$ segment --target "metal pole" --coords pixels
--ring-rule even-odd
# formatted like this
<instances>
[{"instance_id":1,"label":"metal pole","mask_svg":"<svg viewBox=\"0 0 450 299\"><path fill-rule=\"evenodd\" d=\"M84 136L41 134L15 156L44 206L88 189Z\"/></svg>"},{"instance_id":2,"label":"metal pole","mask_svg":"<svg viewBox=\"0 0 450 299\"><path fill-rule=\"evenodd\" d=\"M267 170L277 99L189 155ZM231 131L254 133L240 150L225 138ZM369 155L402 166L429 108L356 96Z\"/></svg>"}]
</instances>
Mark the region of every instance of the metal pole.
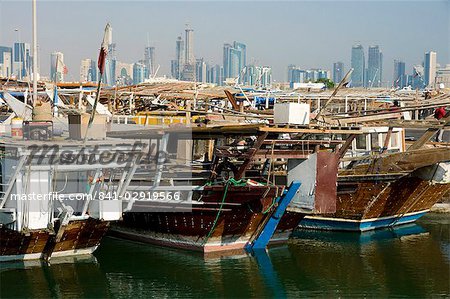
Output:
<instances>
[{"instance_id":1,"label":"metal pole","mask_svg":"<svg viewBox=\"0 0 450 299\"><path fill-rule=\"evenodd\" d=\"M32 9L33 15L32 13L33 29L33 36L32 40L33 46L33 107L37 100L37 30L36 9L36 0L33 0L32 5Z\"/></svg>"}]
</instances>

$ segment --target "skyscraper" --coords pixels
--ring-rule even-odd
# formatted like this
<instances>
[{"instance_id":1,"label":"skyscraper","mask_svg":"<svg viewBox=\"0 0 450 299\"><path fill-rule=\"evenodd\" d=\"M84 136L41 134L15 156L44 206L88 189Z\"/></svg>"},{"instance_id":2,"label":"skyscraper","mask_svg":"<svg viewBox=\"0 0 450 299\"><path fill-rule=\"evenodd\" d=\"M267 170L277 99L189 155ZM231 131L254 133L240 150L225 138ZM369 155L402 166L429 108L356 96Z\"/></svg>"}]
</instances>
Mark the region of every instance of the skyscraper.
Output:
<instances>
[{"instance_id":1,"label":"skyscraper","mask_svg":"<svg viewBox=\"0 0 450 299\"><path fill-rule=\"evenodd\" d=\"M333 64L333 80L335 83L339 83L344 77L344 66L343 62L337 62Z\"/></svg>"},{"instance_id":2,"label":"skyscraper","mask_svg":"<svg viewBox=\"0 0 450 299\"><path fill-rule=\"evenodd\" d=\"M103 81L106 85L111 86L115 85L116 83L116 65L117 61L116 50L116 43L112 43L108 45L108 54L105 61L105 68L103 76Z\"/></svg>"},{"instance_id":3,"label":"skyscraper","mask_svg":"<svg viewBox=\"0 0 450 299\"><path fill-rule=\"evenodd\" d=\"M219 65L216 65L212 67L210 71L211 75L211 83L214 83L220 86L224 85L223 84L224 79L223 78L223 67Z\"/></svg>"},{"instance_id":4,"label":"skyscraper","mask_svg":"<svg viewBox=\"0 0 450 299\"><path fill-rule=\"evenodd\" d=\"M224 78L228 78L230 77L229 74L230 49L232 49L232 45L227 43L225 43L223 47L223 62L224 74Z\"/></svg>"},{"instance_id":5,"label":"skyscraper","mask_svg":"<svg viewBox=\"0 0 450 299\"><path fill-rule=\"evenodd\" d=\"M88 59L84 59L81 61L80 68L80 81L91 82L96 82L98 77L98 71L97 64L96 60Z\"/></svg>"},{"instance_id":6,"label":"skyscraper","mask_svg":"<svg viewBox=\"0 0 450 299\"><path fill-rule=\"evenodd\" d=\"M294 75L297 68L295 65L291 64L289 65L288 66L288 82L293 82Z\"/></svg>"},{"instance_id":7,"label":"skyscraper","mask_svg":"<svg viewBox=\"0 0 450 299\"><path fill-rule=\"evenodd\" d=\"M253 86L257 88L269 88L271 87L272 79L272 71L270 67L266 66L261 66L249 65L245 68L247 68L246 75L245 73L244 81L246 85Z\"/></svg>"},{"instance_id":8,"label":"skyscraper","mask_svg":"<svg viewBox=\"0 0 450 299\"><path fill-rule=\"evenodd\" d=\"M239 50L239 71L243 71L242 70L246 65L246 45L240 42L235 41L233 42L233 46L238 52Z\"/></svg>"},{"instance_id":9,"label":"skyscraper","mask_svg":"<svg viewBox=\"0 0 450 299\"><path fill-rule=\"evenodd\" d=\"M12 48L8 47L0 46L0 77L10 77L12 74Z\"/></svg>"},{"instance_id":10,"label":"skyscraper","mask_svg":"<svg viewBox=\"0 0 450 299\"><path fill-rule=\"evenodd\" d=\"M207 65L203 58L199 58L201 59L197 59L196 64L196 81L199 82L207 82Z\"/></svg>"},{"instance_id":11,"label":"skyscraper","mask_svg":"<svg viewBox=\"0 0 450 299\"><path fill-rule=\"evenodd\" d=\"M194 30L187 25L186 29L185 30L185 63L188 64L195 64L194 47L193 32Z\"/></svg>"},{"instance_id":12,"label":"skyscraper","mask_svg":"<svg viewBox=\"0 0 450 299\"><path fill-rule=\"evenodd\" d=\"M18 79L22 79L29 73L31 66L31 51L30 44L26 43L14 43L14 51L13 56L14 54L13 65L13 71L15 75Z\"/></svg>"},{"instance_id":13,"label":"skyscraper","mask_svg":"<svg viewBox=\"0 0 450 299\"><path fill-rule=\"evenodd\" d=\"M181 79L181 73L183 69L184 63L184 44L183 40L181 36L178 36L177 40L176 41L176 47L175 62L173 65L173 71L172 76L177 79Z\"/></svg>"},{"instance_id":14,"label":"skyscraper","mask_svg":"<svg viewBox=\"0 0 450 299\"><path fill-rule=\"evenodd\" d=\"M352 81L351 85L354 87L364 87L365 61L364 50L362 46L363 45L356 45L352 47L351 58L351 67L354 69L351 76L351 81Z\"/></svg>"},{"instance_id":15,"label":"skyscraper","mask_svg":"<svg viewBox=\"0 0 450 299\"><path fill-rule=\"evenodd\" d=\"M50 63L51 63L50 68L50 79L51 81L62 82L64 81L64 75L62 71L62 66L58 64L64 63L64 57L63 53L59 52L54 52L49 56L51 56Z\"/></svg>"},{"instance_id":16,"label":"skyscraper","mask_svg":"<svg viewBox=\"0 0 450 299\"><path fill-rule=\"evenodd\" d=\"M240 82L244 82L240 75L246 65L246 45L242 43L234 41L233 45L225 43L223 47L223 55L224 77L225 79L230 78L237 78L239 75Z\"/></svg>"},{"instance_id":17,"label":"skyscraper","mask_svg":"<svg viewBox=\"0 0 450 299\"><path fill-rule=\"evenodd\" d=\"M266 66L262 66L264 67L261 67L261 72L260 87L265 89L270 88L271 88L272 80L272 71L271 67Z\"/></svg>"},{"instance_id":18,"label":"skyscraper","mask_svg":"<svg viewBox=\"0 0 450 299\"><path fill-rule=\"evenodd\" d=\"M144 63L143 63L138 62L133 65L133 84L138 84L144 82L146 70L145 69L146 67Z\"/></svg>"},{"instance_id":19,"label":"skyscraper","mask_svg":"<svg viewBox=\"0 0 450 299\"><path fill-rule=\"evenodd\" d=\"M398 60L394 60L394 66L393 85L394 87L398 87L402 88L406 86L406 77L405 66L405 62Z\"/></svg>"},{"instance_id":20,"label":"skyscraper","mask_svg":"<svg viewBox=\"0 0 450 299\"><path fill-rule=\"evenodd\" d=\"M173 59L171 61L171 77L177 79L179 79L179 69L178 65L177 60Z\"/></svg>"},{"instance_id":21,"label":"skyscraper","mask_svg":"<svg viewBox=\"0 0 450 299\"><path fill-rule=\"evenodd\" d=\"M152 47L148 46L150 47L145 47L144 55L144 59L145 65L147 69L148 77L149 77L153 76L155 71L156 71L155 56L155 47Z\"/></svg>"},{"instance_id":22,"label":"skyscraper","mask_svg":"<svg viewBox=\"0 0 450 299\"><path fill-rule=\"evenodd\" d=\"M99 72L97 62L94 58L94 60L91 60L91 64L89 78L90 81L95 82L98 80L99 76Z\"/></svg>"},{"instance_id":23,"label":"skyscraper","mask_svg":"<svg viewBox=\"0 0 450 299\"><path fill-rule=\"evenodd\" d=\"M187 26L185 30L185 50L184 65L182 71L182 80L189 81L195 81L196 77L195 72L195 65L196 63L194 53L194 42L193 37L194 39L193 32L194 30L187 25Z\"/></svg>"},{"instance_id":24,"label":"skyscraper","mask_svg":"<svg viewBox=\"0 0 450 299\"><path fill-rule=\"evenodd\" d=\"M411 82L410 83L413 89L421 89L425 87L426 87L426 85L424 79L424 69L423 65L415 65L414 64L411 78Z\"/></svg>"},{"instance_id":25,"label":"skyscraper","mask_svg":"<svg viewBox=\"0 0 450 299\"><path fill-rule=\"evenodd\" d=\"M116 43L111 43L108 47L108 56L111 60L115 60L117 59L116 52Z\"/></svg>"},{"instance_id":26,"label":"skyscraper","mask_svg":"<svg viewBox=\"0 0 450 299\"><path fill-rule=\"evenodd\" d=\"M83 59L80 64L80 81L83 82L87 82L92 81L92 80L89 75L90 75L90 72L92 61L91 59Z\"/></svg>"},{"instance_id":27,"label":"skyscraper","mask_svg":"<svg viewBox=\"0 0 450 299\"><path fill-rule=\"evenodd\" d=\"M437 53L433 51L432 51L425 53L424 68L424 83L426 87L431 87L431 88L435 87L436 69L437 57Z\"/></svg>"},{"instance_id":28,"label":"skyscraper","mask_svg":"<svg viewBox=\"0 0 450 299\"><path fill-rule=\"evenodd\" d=\"M378 45L374 45L376 46L369 46L368 53L368 63L366 83L367 87L380 87L382 84L382 53L381 53Z\"/></svg>"}]
</instances>

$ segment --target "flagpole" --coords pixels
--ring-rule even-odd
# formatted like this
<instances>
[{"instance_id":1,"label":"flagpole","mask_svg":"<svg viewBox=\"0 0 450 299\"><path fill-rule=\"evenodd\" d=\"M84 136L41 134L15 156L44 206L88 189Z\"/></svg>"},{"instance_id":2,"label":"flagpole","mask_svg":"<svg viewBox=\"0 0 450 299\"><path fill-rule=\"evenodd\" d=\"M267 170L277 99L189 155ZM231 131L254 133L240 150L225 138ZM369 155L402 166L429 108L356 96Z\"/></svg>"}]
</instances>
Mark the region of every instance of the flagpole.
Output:
<instances>
[{"instance_id":1,"label":"flagpole","mask_svg":"<svg viewBox=\"0 0 450 299\"><path fill-rule=\"evenodd\" d=\"M57 55L56 54L56 59L55 72L54 76L55 76L54 80L55 86L54 85L53 102L53 116L54 116L58 114L57 101L57 91L58 67L59 56Z\"/></svg>"},{"instance_id":2,"label":"flagpole","mask_svg":"<svg viewBox=\"0 0 450 299\"><path fill-rule=\"evenodd\" d=\"M103 75L104 74L100 73L98 82L96 95L92 110L89 120L85 135L84 140L83 142L85 143L87 139L89 130L92 126L93 121L95 117L95 114L97 105L100 95L101 83Z\"/></svg>"},{"instance_id":3,"label":"flagpole","mask_svg":"<svg viewBox=\"0 0 450 299\"><path fill-rule=\"evenodd\" d=\"M36 0L33 0L32 5L32 14L33 32L33 36L32 40L33 46L33 108L37 100L37 29L36 8Z\"/></svg>"},{"instance_id":4,"label":"flagpole","mask_svg":"<svg viewBox=\"0 0 450 299\"><path fill-rule=\"evenodd\" d=\"M107 55L107 48L110 43L110 37L111 39L110 31L110 27L109 23L108 23L105 28L105 32L102 44L99 55L98 62L99 73L99 77L96 96L92 109L85 135L83 143L85 143L87 139L89 130L91 127L95 117L96 109L100 96L101 82L103 77L105 60Z\"/></svg>"},{"instance_id":5,"label":"flagpole","mask_svg":"<svg viewBox=\"0 0 450 299\"><path fill-rule=\"evenodd\" d=\"M100 95L101 83L103 75L101 72L100 75L98 83L96 97L94 102L93 109L91 113L91 116L89 122L89 126L87 127L91 127L92 123L94 119L96 110L97 104L99 100Z\"/></svg>"}]
</instances>

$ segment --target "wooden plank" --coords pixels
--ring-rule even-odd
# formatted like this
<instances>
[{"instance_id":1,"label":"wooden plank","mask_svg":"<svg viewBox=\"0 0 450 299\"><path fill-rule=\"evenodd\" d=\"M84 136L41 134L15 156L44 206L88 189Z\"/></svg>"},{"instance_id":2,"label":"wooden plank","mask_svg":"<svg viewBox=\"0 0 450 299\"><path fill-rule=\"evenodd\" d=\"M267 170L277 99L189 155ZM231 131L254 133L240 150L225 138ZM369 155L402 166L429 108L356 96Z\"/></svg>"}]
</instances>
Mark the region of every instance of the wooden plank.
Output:
<instances>
[{"instance_id":1,"label":"wooden plank","mask_svg":"<svg viewBox=\"0 0 450 299\"><path fill-rule=\"evenodd\" d=\"M420 148L429 141L430 141L432 137L436 134L437 134L440 129L440 128L429 128L422 136L407 149L407 151L410 151L415 150ZM443 129L444 129L444 127L450 124L450 114L441 120L445 121L441 128Z\"/></svg>"},{"instance_id":2,"label":"wooden plank","mask_svg":"<svg viewBox=\"0 0 450 299\"><path fill-rule=\"evenodd\" d=\"M345 154L350 147L353 141L356 137L356 136L357 135L353 134L349 136L345 142L345 144L339 150L339 158L342 159L345 155Z\"/></svg>"},{"instance_id":3,"label":"wooden plank","mask_svg":"<svg viewBox=\"0 0 450 299\"><path fill-rule=\"evenodd\" d=\"M393 129L393 127L389 127L388 131L385 138L383 147L381 151L381 154L385 153L387 150L389 145L389 141L390 141Z\"/></svg>"},{"instance_id":4,"label":"wooden plank","mask_svg":"<svg viewBox=\"0 0 450 299\"><path fill-rule=\"evenodd\" d=\"M377 114L371 115L367 115L355 117L348 117L340 119L337 119L340 124L344 125L352 123L359 123L373 121L389 119L397 119L401 117L401 113L397 112L393 112L391 113Z\"/></svg>"},{"instance_id":5,"label":"wooden plank","mask_svg":"<svg viewBox=\"0 0 450 299\"><path fill-rule=\"evenodd\" d=\"M262 127L258 130L265 132L274 133L299 133L320 134L363 134L362 130L358 127L359 128L349 130L339 129L334 129L324 128L320 129L298 128L282 128L266 127Z\"/></svg>"},{"instance_id":6,"label":"wooden plank","mask_svg":"<svg viewBox=\"0 0 450 299\"><path fill-rule=\"evenodd\" d=\"M245 172L248 167L252 161L255 155L262 145L264 141L267 137L268 136L268 132L263 132L265 133L260 134L254 144L252 149L249 152L249 157L245 159L243 163L240 167L237 174L236 175L236 179L241 179Z\"/></svg>"},{"instance_id":7,"label":"wooden plank","mask_svg":"<svg viewBox=\"0 0 450 299\"><path fill-rule=\"evenodd\" d=\"M268 139L263 142L263 144L272 144L273 141L277 144L289 145L293 144L298 145L306 145L304 146L319 144L323 145L336 144L342 144L346 142L343 140L309 140L305 139L301 140L291 139Z\"/></svg>"},{"instance_id":8,"label":"wooden plank","mask_svg":"<svg viewBox=\"0 0 450 299\"><path fill-rule=\"evenodd\" d=\"M230 102L232 105L234 110L239 111L240 111L239 106L236 101L232 94L227 90L224 90L225 94L226 94L227 98Z\"/></svg>"}]
</instances>

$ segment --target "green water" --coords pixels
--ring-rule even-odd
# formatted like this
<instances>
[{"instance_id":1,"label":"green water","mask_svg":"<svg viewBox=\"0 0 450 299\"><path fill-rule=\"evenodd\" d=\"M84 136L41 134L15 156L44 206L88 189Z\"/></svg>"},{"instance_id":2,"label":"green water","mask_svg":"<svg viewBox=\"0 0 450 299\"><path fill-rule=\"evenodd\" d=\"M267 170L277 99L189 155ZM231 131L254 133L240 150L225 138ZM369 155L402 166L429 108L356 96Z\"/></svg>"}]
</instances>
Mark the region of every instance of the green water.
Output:
<instances>
[{"instance_id":1,"label":"green water","mask_svg":"<svg viewBox=\"0 0 450 299\"><path fill-rule=\"evenodd\" d=\"M53 259L50 265L44 265L38 262L2 264L0 274L1 298L17 297L98 298L157 298L249 297L253 298L270 297L391 297L450 297L450 216L446 214L430 214L421 219L417 224L405 226L392 230L383 230L365 234L317 232L299 232L287 245L271 248L267 253L259 253L255 256L241 255L224 258L204 258L196 254L114 239L106 238L94 257L71 259Z\"/></svg>"}]
</instances>

